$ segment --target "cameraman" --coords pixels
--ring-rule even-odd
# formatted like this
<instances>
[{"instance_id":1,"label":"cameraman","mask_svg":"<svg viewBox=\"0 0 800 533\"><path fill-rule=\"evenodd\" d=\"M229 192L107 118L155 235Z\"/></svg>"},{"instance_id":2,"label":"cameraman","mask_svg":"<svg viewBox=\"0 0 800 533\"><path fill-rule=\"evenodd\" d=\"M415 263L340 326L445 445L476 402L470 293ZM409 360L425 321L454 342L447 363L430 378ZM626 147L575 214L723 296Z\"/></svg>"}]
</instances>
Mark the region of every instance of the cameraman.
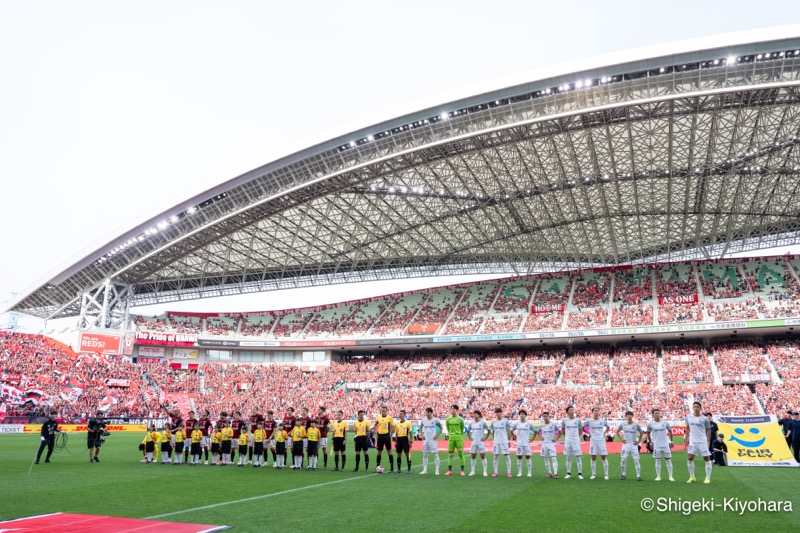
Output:
<instances>
[{"instance_id":1,"label":"cameraman","mask_svg":"<svg viewBox=\"0 0 800 533\"><path fill-rule=\"evenodd\" d=\"M95 462L100 463L98 455L101 445L104 440L103 437L109 433L105 430L106 426L103 412L97 411L95 418L89 418L87 425L87 445L89 452L89 463Z\"/></svg>"},{"instance_id":2,"label":"cameraman","mask_svg":"<svg viewBox=\"0 0 800 533\"><path fill-rule=\"evenodd\" d=\"M41 456L45 447L49 448L46 456L45 463L50 463L50 458L54 450L55 438L56 433L62 432L58 428L58 424L55 419L56 417L56 411L51 411L49 414L49 419L42 424L41 433L41 442L36 457L35 464L39 464Z\"/></svg>"}]
</instances>

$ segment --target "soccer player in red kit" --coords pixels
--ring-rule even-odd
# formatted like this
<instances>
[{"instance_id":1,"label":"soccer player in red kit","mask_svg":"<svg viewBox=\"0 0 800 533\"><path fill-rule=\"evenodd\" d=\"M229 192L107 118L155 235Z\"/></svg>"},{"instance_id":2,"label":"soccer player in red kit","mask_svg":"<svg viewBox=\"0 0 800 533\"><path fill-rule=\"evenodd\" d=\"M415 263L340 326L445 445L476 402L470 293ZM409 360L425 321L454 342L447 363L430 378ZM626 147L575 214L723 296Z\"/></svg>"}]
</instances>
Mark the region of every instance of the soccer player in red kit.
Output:
<instances>
[{"instance_id":1,"label":"soccer player in red kit","mask_svg":"<svg viewBox=\"0 0 800 533\"><path fill-rule=\"evenodd\" d=\"M241 412L237 411L234 414L234 418L231 423L231 427L234 433L233 436L233 441L238 441L240 435L243 428L246 427L247 423L241 416ZM231 464L234 464L235 454L235 447L233 447L231 455Z\"/></svg>"},{"instance_id":2,"label":"soccer player in red kit","mask_svg":"<svg viewBox=\"0 0 800 533\"><path fill-rule=\"evenodd\" d=\"M188 418L185 422L185 428L184 430L186 434L187 444L184 448L184 463L189 465L189 458L190 447L188 443L191 441L191 433L193 430L196 423L198 422L195 416L195 411L189 411Z\"/></svg>"},{"instance_id":3,"label":"soccer player in red kit","mask_svg":"<svg viewBox=\"0 0 800 533\"><path fill-rule=\"evenodd\" d=\"M309 427L309 413L307 407L301 408L301 412L300 416L296 418L295 426L303 427L306 431ZM307 438L303 438L303 457L300 462L300 468L302 469L304 466L304 461L305 455L307 448Z\"/></svg>"},{"instance_id":4,"label":"soccer player in red kit","mask_svg":"<svg viewBox=\"0 0 800 533\"><path fill-rule=\"evenodd\" d=\"M277 422L274 417L274 413L271 410L267 412L267 416L263 426L266 433L265 438L265 454L267 445L273 457L273 466L277 468L277 461L275 444L274 439L274 434L277 428Z\"/></svg>"},{"instance_id":5,"label":"soccer player in red kit","mask_svg":"<svg viewBox=\"0 0 800 533\"><path fill-rule=\"evenodd\" d=\"M322 451L324 467L324 470L327 470L328 455L327 448L327 438L330 427L330 419L326 413L326 407L321 406L318 408L317 421L317 427L320 432L320 437L319 446Z\"/></svg>"},{"instance_id":6,"label":"soccer player in red kit","mask_svg":"<svg viewBox=\"0 0 800 533\"><path fill-rule=\"evenodd\" d=\"M249 421L250 429L250 433L252 437L253 433L257 428L258 423L264 423L264 416L260 414L259 415L257 410L254 410L253 415L252 414ZM248 464L252 464L253 459L254 443L255 445L254 439L250 438L248 445Z\"/></svg>"},{"instance_id":7,"label":"soccer player in red kit","mask_svg":"<svg viewBox=\"0 0 800 533\"><path fill-rule=\"evenodd\" d=\"M284 416L282 421L284 426L284 431L289 432L294 427L296 420L294 413L294 408L290 407L287 410L287 414Z\"/></svg>"},{"instance_id":8,"label":"soccer player in red kit","mask_svg":"<svg viewBox=\"0 0 800 533\"><path fill-rule=\"evenodd\" d=\"M201 444L205 457L205 464L208 465L209 461L209 452L211 444L211 435L213 431L213 423L210 415L210 411L204 409L202 416L199 420L199 428L203 435Z\"/></svg>"}]
</instances>

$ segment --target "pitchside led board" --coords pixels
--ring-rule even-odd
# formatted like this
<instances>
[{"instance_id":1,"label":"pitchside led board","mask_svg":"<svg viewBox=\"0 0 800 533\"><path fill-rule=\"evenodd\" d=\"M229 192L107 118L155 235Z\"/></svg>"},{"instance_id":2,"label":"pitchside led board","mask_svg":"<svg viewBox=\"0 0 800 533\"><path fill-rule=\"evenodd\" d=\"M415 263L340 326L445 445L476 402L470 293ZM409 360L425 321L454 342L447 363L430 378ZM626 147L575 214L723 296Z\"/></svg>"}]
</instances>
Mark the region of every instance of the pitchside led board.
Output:
<instances>
[{"instance_id":1,"label":"pitchside led board","mask_svg":"<svg viewBox=\"0 0 800 533\"><path fill-rule=\"evenodd\" d=\"M769 414L761 416L725 416L713 417L719 427L719 433L723 433L728 449L728 466L798 466L783 436L775 416Z\"/></svg>"}]
</instances>

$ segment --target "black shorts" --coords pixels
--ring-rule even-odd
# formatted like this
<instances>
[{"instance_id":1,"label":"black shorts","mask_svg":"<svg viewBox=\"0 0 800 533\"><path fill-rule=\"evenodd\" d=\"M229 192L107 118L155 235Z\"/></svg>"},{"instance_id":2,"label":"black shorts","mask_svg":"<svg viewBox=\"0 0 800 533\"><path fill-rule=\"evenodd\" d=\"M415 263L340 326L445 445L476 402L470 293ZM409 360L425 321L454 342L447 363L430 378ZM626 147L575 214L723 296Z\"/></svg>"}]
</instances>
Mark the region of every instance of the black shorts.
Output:
<instances>
[{"instance_id":1,"label":"black shorts","mask_svg":"<svg viewBox=\"0 0 800 533\"><path fill-rule=\"evenodd\" d=\"M262 442L255 442L253 448L254 446L254 454L258 456L260 456L264 454L264 443Z\"/></svg>"},{"instance_id":2,"label":"black shorts","mask_svg":"<svg viewBox=\"0 0 800 533\"><path fill-rule=\"evenodd\" d=\"M410 443L408 437L397 437L396 441L395 448L398 453L410 453Z\"/></svg>"},{"instance_id":3,"label":"black shorts","mask_svg":"<svg viewBox=\"0 0 800 533\"><path fill-rule=\"evenodd\" d=\"M230 440L226 440L228 441L222 441L220 444L220 449L221 453L226 454L232 453L231 452L232 448L232 444Z\"/></svg>"},{"instance_id":4,"label":"black shorts","mask_svg":"<svg viewBox=\"0 0 800 533\"><path fill-rule=\"evenodd\" d=\"M153 442L146 442L145 445L145 451L149 453L153 453L155 450L155 443Z\"/></svg>"},{"instance_id":5,"label":"black shorts","mask_svg":"<svg viewBox=\"0 0 800 533\"><path fill-rule=\"evenodd\" d=\"M333 437L333 452L346 452L346 443L344 437Z\"/></svg>"},{"instance_id":6,"label":"black shorts","mask_svg":"<svg viewBox=\"0 0 800 533\"><path fill-rule=\"evenodd\" d=\"M285 456L286 454L286 443L284 442L276 442L275 445L276 450L276 454L279 455Z\"/></svg>"},{"instance_id":7,"label":"black shorts","mask_svg":"<svg viewBox=\"0 0 800 533\"><path fill-rule=\"evenodd\" d=\"M175 451L178 455L179 454L183 453L184 449L184 443L183 441L181 442L176 442L175 445Z\"/></svg>"},{"instance_id":8,"label":"black shorts","mask_svg":"<svg viewBox=\"0 0 800 533\"><path fill-rule=\"evenodd\" d=\"M190 451L191 449L191 455L195 455L199 456L201 453L201 449L202 449L201 445L198 441L197 443L192 443L191 446Z\"/></svg>"},{"instance_id":9,"label":"black shorts","mask_svg":"<svg viewBox=\"0 0 800 533\"><path fill-rule=\"evenodd\" d=\"M220 452L220 444L218 443L212 443L211 446L211 453L214 454L219 454Z\"/></svg>"},{"instance_id":10,"label":"black shorts","mask_svg":"<svg viewBox=\"0 0 800 533\"><path fill-rule=\"evenodd\" d=\"M382 452L385 447L390 453L392 448L391 443L391 436L388 434L379 434L377 438L377 443L376 447L378 452Z\"/></svg>"},{"instance_id":11,"label":"black shorts","mask_svg":"<svg viewBox=\"0 0 800 533\"><path fill-rule=\"evenodd\" d=\"M240 444L239 447L239 454L244 455L246 455L248 451L248 445L246 444Z\"/></svg>"},{"instance_id":12,"label":"black shorts","mask_svg":"<svg viewBox=\"0 0 800 533\"><path fill-rule=\"evenodd\" d=\"M88 449L95 448L100 448L101 444L100 439L99 437L90 437L88 438L87 439L87 447Z\"/></svg>"},{"instance_id":13,"label":"black shorts","mask_svg":"<svg viewBox=\"0 0 800 533\"><path fill-rule=\"evenodd\" d=\"M293 441L292 446L292 455L295 456L299 456L303 455L304 451L303 441L301 440L299 441Z\"/></svg>"},{"instance_id":14,"label":"black shorts","mask_svg":"<svg viewBox=\"0 0 800 533\"><path fill-rule=\"evenodd\" d=\"M355 446L355 451L358 452L362 451L366 452L369 448L369 444L367 436L356 436L354 440Z\"/></svg>"},{"instance_id":15,"label":"black shorts","mask_svg":"<svg viewBox=\"0 0 800 533\"><path fill-rule=\"evenodd\" d=\"M309 456L313 456L318 455L319 442L317 441L309 441L307 445L307 452Z\"/></svg>"},{"instance_id":16,"label":"black shorts","mask_svg":"<svg viewBox=\"0 0 800 533\"><path fill-rule=\"evenodd\" d=\"M172 450L172 448L169 442L162 442L160 448L161 452L171 452Z\"/></svg>"}]
</instances>

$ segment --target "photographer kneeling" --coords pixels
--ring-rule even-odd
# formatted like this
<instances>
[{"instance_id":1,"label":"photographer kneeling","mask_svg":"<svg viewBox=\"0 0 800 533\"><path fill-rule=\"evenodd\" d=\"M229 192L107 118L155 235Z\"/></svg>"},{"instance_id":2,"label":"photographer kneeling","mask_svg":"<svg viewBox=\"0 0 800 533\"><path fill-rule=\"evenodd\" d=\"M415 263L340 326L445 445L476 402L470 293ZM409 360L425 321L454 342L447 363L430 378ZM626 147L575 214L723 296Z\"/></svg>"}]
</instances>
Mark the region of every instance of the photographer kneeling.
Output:
<instances>
[{"instance_id":1,"label":"photographer kneeling","mask_svg":"<svg viewBox=\"0 0 800 533\"><path fill-rule=\"evenodd\" d=\"M98 411L95 418L90 418L87 423L87 445L89 452L89 462L100 462L98 456L101 445L105 440L103 437L110 435L106 428L106 424L103 412Z\"/></svg>"},{"instance_id":2,"label":"photographer kneeling","mask_svg":"<svg viewBox=\"0 0 800 533\"><path fill-rule=\"evenodd\" d=\"M58 424L55 419L56 417L56 411L51 411L49 414L49 419L42 424L41 433L41 442L35 460L35 464L39 464L41 456L46 446L49 449L45 459L45 463L50 463L50 458L54 450L55 438L56 433L59 433Z\"/></svg>"}]
</instances>

